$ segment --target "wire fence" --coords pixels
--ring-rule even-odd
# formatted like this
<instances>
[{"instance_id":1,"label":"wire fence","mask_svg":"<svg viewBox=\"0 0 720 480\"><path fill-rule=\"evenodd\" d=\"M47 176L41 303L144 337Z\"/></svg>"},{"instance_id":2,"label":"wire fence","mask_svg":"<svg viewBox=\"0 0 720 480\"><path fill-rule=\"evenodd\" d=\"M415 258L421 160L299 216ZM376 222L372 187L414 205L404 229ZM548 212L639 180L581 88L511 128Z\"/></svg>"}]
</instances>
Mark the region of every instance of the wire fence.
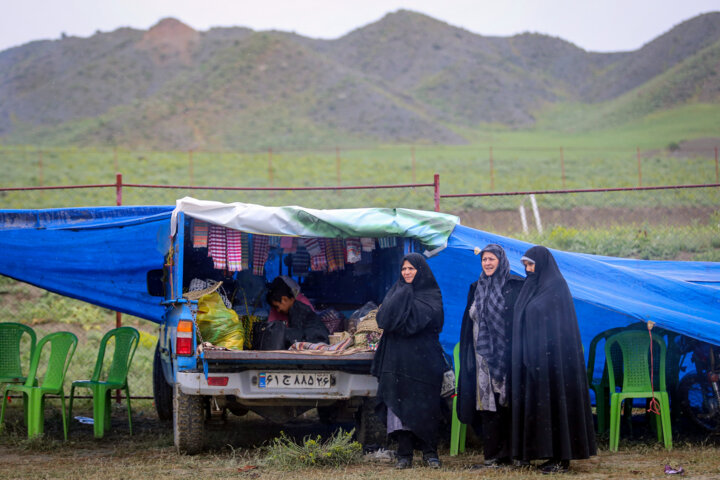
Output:
<instances>
[{"instance_id":1,"label":"wire fence","mask_svg":"<svg viewBox=\"0 0 720 480\"><path fill-rule=\"evenodd\" d=\"M295 204L320 207L369 206L357 199L372 198L371 205L384 206L403 196L428 210L456 212L465 225L505 234L556 231L556 248L573 249L574 245L562 242L569 229L606 228L623 225L637 226L631 234L642 237L643 224L654 223L676 226L720 222L720 183L550 190L524 190L499 192L442 193L445 188L440 174L433 174L432 182L377 185L306 186L296 187L230 187L125 183L121 175L117 175L114 182L82 185L7 187L0 188L3 205L21 205L25 208L69 207L78 206L174 204L175 199L187 195L199 196L207 200L236 201L240 191L244 202L272 205ZM81 340L67 376L67 382L90 377L101 337L108 330L119 324L136 326L141 332L141 341L134 360L129 382L132 396L139 399L152 399L152 364L158 326L138 318L119 315L112 311L67 298L0 276L0 311L5 319L32 325L39 336L61 329L72 330ZM597 248L607 255L628 256L634 252L610 249L605 245ZM708 234L717 238L717 230L708 230ZM684 242L690 246L692 239L687 237Z\"/></svg>"}]
</instances>

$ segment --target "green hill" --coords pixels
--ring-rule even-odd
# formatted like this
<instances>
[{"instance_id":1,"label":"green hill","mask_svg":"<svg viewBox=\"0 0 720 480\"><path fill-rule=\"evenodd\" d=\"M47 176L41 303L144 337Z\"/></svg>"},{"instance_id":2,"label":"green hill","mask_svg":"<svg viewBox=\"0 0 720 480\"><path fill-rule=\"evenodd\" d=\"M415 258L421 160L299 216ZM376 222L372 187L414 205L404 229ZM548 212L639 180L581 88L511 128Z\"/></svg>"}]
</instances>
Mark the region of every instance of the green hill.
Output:
<instances>
[{"instance_id":1,"label":"green hill","mask_svg":"<svg viewBox=\"0 0 720 480\"><path fill-rule=\"evenodd\" d=\"M251 149L404 143L461 144L473 141L486 128L532 129L537 127L572 132L613 127L658 112L700 104L717 105L720 98L720 12L710 13L688 20L633 52L589 53L562 39L536 34L524 34L506 38L481 36L412 11L400 10L335 40L316 40L285 32L257 32L244 28L217 28L200 33L174 19L164 19L147 31L124 28L86 38L73 37L31 43L0 52L0 143L12 144L121 146L131 148L176 149Z\"/></svg>"}]
</instances>

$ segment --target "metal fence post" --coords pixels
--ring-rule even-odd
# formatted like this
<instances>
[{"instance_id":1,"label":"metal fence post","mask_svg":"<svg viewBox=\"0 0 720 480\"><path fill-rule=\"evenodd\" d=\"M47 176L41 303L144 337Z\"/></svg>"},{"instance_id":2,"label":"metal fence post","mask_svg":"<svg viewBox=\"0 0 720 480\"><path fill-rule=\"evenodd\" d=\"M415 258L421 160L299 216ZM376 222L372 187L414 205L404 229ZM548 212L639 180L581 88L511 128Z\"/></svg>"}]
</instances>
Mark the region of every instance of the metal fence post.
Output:
<instances>
[{"instance_id":1,"label":"metal fence post","mask_svg":"<svg viewBox=\"0 0 720 480\"><path fill-rule=\"evenodd\" d=\"M435 211L438 212L440 211L440 194L439 187L440 189L439 182L439 174L435 173L437 174L434 174L434 199Z\"/></svg>"},{"instance_id":2,"label":"metal fence post","mask_svg":"<svg viewBox=\"0 0 720 480\"><path fill-rule=\"evenodd\" d=\"M122 174L120 173L116 173L116 205L121 207L122 203Z\"/></svg>"}]
</instances>

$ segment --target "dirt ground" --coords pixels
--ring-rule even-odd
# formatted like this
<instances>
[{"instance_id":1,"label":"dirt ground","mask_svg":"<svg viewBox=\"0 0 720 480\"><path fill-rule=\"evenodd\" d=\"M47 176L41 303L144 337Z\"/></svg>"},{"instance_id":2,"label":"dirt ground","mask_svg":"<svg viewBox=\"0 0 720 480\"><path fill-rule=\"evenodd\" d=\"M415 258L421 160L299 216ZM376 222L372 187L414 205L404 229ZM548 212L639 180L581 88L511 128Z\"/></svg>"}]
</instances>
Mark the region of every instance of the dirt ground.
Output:
<instances>
[{"instance_id":1,"label":"dirt ground","mask_svg":"<svg viewBox=\"0 0 720 480\"><path fill-rule=\"evenodd\" d=\"M30 441L25 439L20 402L13 402L5 429L0 435L0 462L4 478L13 479L41 478L74 479L194 479L247 478L280 479L336 478L355 479L390 478L406 479L509 478L523 480L543 477L534 469L503 469L479 472L470 470L471 465L482 462L481 448L471 431L468 436L467 452L450 457L446 438L440 445L440 455L444 465L440 472L418 466L409 471L395 471L392 461L367 454L360 463L337 469L307 468L285 471L267 466L263 460L263 446L283 432L299 441L304 437L320 435L326 439L338 428L351 429L353 424L321 425L312 411L284 425L273 424L251 413L243 417L213 415L206 426L207 448L203 453L193 456L178 455L173 446L171 426L156 420L150 401L134 401L133 433L130 437L124 405L116 405L113 412L112 429L103 439L93 439L91 426L72 420L69 442L63 442L58 400L50 400L47 407L45 438ZM702 479L720 479L720 436L700 434L685 429L679 423L674 429L674 449L666 451L648 428L643 415L635 415L632 431L624 427L619 452L608 452L607 436L598 436L598 455L587 460L572 462L571 471L566 477L576 479L628 479L673 478L664 473L665 464L685 469L685 478ZM91 416L90 411L78 407L73 411L73 416Z\"/></svg>"}]
</instances>

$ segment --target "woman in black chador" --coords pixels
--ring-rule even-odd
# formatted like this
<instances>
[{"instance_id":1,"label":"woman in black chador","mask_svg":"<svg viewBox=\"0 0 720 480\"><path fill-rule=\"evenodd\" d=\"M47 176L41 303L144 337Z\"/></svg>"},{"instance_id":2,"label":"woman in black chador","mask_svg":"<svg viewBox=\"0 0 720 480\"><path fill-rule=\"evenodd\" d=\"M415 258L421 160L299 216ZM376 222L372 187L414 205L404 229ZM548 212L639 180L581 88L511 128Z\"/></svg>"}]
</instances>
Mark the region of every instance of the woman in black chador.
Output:
<instances>
[{"instance_id":1,"label":"woman in black chador","mask_svg":"<svg viewBox=\"0 0 720 480\"><path fill-rule=\"evenodd\" d=\"M388 434L392 435L398 443L396 468L411 468L414 447L422 450L424 463L433 468L441 467L437 452L437 432L442 416L440 392L445 365L442 348L439 342L439 334L443 327L444 317L441 293L433 274L423 256L417 253L410 253L404 257L401 269L401 277L387 293L376 315L378 326L384 331L373 361L372 374L378 378L378 414L386 420Z\"/></svg>"},{"instance_id":2,"label":"woman in black chador","mask_svg":"<svg viewBox=\"0 0 720 480\"><path fill-rule=\"evenodd\" d=\"M483 444L484 464L475 466L491 468L511 463L511 452L510 433L511 429L509 372L510 366L510 343L514 305L523 284L523 278L510 273L510 266L503 248L495 244L489 244L480 252L482 271L478 280L471 285L460 333L460 369L458 379L457 413L460 421L472 425Z\"/></svg>"},{"instance_id":3,"label":"woman in black chador","mask_svg":"<svg viewBox=\"0 0 720 480\"><path fill-rule=\"evenodd\" d=\"M536 246L528 250L522 258L528 274L515 306L512 341L512 456L521 460L548 459L540 468L544 473L566 472L571 459L584 459L596 454L596 447L583 350L573 301L568 287L551 253L546 247Z\"/></svg>"}]
</instances>

